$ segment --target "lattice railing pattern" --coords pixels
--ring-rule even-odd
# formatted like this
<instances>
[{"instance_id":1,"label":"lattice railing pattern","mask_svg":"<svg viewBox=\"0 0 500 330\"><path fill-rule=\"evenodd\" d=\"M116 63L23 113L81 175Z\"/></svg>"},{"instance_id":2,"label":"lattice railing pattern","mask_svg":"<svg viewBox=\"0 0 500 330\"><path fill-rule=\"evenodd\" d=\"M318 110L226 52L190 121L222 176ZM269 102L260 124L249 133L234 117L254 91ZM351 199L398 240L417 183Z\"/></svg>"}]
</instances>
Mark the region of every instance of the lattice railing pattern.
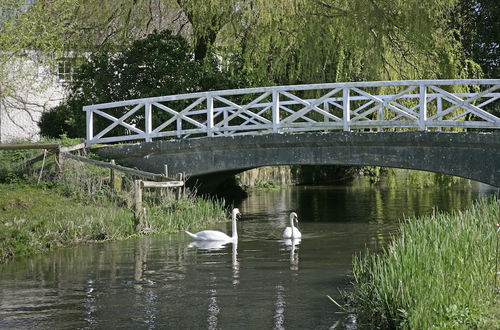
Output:
<instances>
[{"instance_id":1,"label":"lattice railing pattern","mask_svg":"<svg viewBox=\"0 0 500 330\"><path fill-rule=\"evenodd\" d=\"M357 82L268 87L206 92L149 98L85 106L88 145L133 140L150 141L161 138L180 138L224 136L293 132L324 131L334 130L355 131L446 130L452 129L474 130L500 130L500 79L482 80L432 80L408 81Z\"/></svg>"}]
</instances>

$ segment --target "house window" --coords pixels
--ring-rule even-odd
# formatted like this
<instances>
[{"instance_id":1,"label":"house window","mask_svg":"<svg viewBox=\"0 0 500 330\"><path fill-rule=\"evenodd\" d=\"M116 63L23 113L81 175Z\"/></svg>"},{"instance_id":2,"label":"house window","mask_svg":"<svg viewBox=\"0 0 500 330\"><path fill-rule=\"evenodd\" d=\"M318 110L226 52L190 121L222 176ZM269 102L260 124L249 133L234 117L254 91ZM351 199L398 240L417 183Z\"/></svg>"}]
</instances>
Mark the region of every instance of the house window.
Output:
<instances>
[{"instance_id":1,"label":"house window","mask_svg":"<svg viewBox=\"0 0 500 330\"><path fill-rule=\"evenodd\" d=\"M77 58L69 57L65 57L58 59L57 68L57 74L59 79L63 82L69 82L73 81L73 80L78 63Z\"/></svg>"}]
</instances>

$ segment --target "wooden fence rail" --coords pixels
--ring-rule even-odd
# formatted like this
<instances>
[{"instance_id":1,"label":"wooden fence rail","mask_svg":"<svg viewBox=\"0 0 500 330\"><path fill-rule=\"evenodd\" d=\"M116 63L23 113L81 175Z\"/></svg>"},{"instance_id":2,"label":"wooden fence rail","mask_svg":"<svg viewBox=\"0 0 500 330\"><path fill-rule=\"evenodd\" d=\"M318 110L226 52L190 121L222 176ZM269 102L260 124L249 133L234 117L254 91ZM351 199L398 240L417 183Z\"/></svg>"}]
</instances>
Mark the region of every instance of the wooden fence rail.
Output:
<instances>
[{"instance_id":1,"label":"wooden fence rail","mask_svg":"<svg viewBox=\"0 0 500 330\"><path fill-rule=\"evenodd\" d=\"M19 150L38 149L59 149L60 145L55 143L53 144L0 144L0 150Z\"/></svg>"},{"instance_id":2,"label":"wooden fence rail","mask_svg":"<svg viewBox=\"0 0 500 330\"><path fill-rule=\"evenodd\" d=\"M175 181L175 179L167 177L167 176L160 174L143 171L126 167L119 165L102 161L95 160L80 156L75 155L68 153L62 153L62 157L68 158L90 164L98 166L116 170L132 175L140 177L157 181Z\"/></svg>"}]
</instances>

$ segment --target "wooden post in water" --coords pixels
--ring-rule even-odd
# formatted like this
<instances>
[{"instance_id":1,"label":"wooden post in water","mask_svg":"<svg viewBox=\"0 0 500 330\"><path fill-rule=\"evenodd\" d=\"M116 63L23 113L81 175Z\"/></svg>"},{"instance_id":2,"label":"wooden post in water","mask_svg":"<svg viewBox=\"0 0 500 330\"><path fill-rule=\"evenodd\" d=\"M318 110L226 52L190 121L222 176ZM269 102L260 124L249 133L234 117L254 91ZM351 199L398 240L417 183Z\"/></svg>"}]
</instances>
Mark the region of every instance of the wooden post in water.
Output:
<instances>
[{"instance_id":1,"label":"wooden post in water","mask_svg":"<svg viewBox=\"0 0 500 330\"><path fill-rule=\"evenodd\" d=\"M144 216L142 204L142 180L135 180L134 183L134 190L135 212L135 220L136 230L140 231L144 225Z\"/></svg>"},{"instance_id":2,"label":"wooden post in water","mask_svg":"<svg viewBox=\"0 0 500 330\"><path fill-rule=\"evenodd\" d=\"M112 192L113 191L115 190L115 172L114 168L110 168L110 180L109 184ZM113 165L115 165L115 160L113 159L109 162Z\"/></svg>"}]
</instances>

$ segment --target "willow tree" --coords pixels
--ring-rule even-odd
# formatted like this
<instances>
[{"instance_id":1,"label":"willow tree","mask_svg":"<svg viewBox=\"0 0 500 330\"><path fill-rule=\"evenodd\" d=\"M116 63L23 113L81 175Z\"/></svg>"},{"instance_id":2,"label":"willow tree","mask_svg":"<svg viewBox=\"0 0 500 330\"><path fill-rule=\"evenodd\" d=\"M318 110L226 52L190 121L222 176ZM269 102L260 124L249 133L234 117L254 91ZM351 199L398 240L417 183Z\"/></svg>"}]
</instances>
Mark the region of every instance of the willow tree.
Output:
<instances>
[{"instance_id":1,"label":"willow tree","mask_svg":"<svg viewBox=\"0 0 500 330\"><path fill-rule=\"evenodd\" d=\"M364 79L375 80L464 77L469 73L461 69L468 67L460 46L446 26L447 17L455 4L455 0L443 0L423 3L417 0L394 1L390 0L347 0L341 1L327 0L307 1L309 0L283 1L280 6L272 7L268 1L254 1L253 9L249 7L242 13L250 23L245 26L239 26L240 30L245 31L246 38L240 42L241 48L246 50L243 56L246 67L264 77L266 72L271 72L273 80L289 83L358 80Z\"/></svg>"},{"instance_id":2,"label":"willow tree","mask_svg":"<svg viewBox=\"0 0 500 330\"><path fill-rule=\"evenodd\" d=\"M461 47L448 23L458 0L440 0L429 2L414 0L285 0L276 1L254 0L228 1L224 0L176 0L186 15L192 28L190 32L197 55L200 59L208 47L216 48L221 58L238 57L251 84L274 83L291 83L360 80L470 77L476 74L477 67L465 57Z\"/></svg>"}]
</instances>

